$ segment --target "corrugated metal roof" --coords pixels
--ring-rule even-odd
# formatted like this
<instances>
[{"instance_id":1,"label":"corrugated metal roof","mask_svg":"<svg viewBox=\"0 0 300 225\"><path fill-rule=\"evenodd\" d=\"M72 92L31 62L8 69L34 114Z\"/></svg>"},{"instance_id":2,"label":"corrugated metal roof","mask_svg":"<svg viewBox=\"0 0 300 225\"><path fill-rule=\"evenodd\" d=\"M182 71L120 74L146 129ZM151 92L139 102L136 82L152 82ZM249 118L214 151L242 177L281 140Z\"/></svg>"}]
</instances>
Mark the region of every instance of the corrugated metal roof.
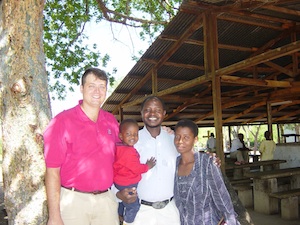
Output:
<instances>
[{"instance_id":1,"label":"corrugated metal roof","mask_svg":"<svg viewBox=\"0 0 300 225\"><path fill-rule=\"evenodd\" d=\"M103 109L114 113L119 118L133 118L141 122L139 106L144 97L152 94L160 96L164 99L168 107L165 124L170 125L175 124L179 119L188 118L195 121L201 126L214 126L213 97L212 83L213 79L221 79L221 92L222 118L224 125L233 125L243 123L267 123L266 106L268 102L272 103L272 117L274 123L299 122L300 118L300 77L299 60L300 38L300 1L285 0L251 1L238 0L234 1L208 1L184 1L177 15L147 50L103 105ZM152 76L156 76L157 84L152 84ZM214 61L208 58L210 53L215 55ZM209 41L214 39L218 41L216 45ZM208 30L206 40L204 28ZM216 27L213 27L214 15ZM206 24L205 15L209 16ZM210 72L211 68L215 68L215 71ZM210 68L206 65L215 65ZM157 93L151 92L157 89ZM215 47L217 52L212 51ZM213 76L216 71L217 76Z\"/></svg>"}]
</instances>

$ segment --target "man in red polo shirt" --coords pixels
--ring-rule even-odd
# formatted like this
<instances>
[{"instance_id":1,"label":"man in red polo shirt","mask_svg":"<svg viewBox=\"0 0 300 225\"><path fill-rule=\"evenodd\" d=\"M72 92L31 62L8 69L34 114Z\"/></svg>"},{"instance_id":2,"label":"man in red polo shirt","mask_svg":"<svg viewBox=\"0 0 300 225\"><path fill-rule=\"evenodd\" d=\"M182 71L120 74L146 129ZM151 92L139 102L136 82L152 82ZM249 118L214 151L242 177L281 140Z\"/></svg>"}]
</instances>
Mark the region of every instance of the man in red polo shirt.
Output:
<instances>
[{"instance_id":1,"label":"man in red polo shirt","mask_svg":"<svg viewBox=\"0 0 300 225\"><path fill-rule=\"evenodd\" d=\"M81 83L81 91L83 95L83 100L79 101L79 104L73 108L62 112L52 119L44 134L44 153L46 165L46 185L49 215L48 225L115 225L119 224L115 195L109 189L113 183L113 166L115 150L115 143L119 141L118 134L118 123L113 115L101 109L101 106L105 99L107 90L107 83L108 79L105 72L96 68L91 68L86 70L82 77Z\"/></svg>"}]
</instances>

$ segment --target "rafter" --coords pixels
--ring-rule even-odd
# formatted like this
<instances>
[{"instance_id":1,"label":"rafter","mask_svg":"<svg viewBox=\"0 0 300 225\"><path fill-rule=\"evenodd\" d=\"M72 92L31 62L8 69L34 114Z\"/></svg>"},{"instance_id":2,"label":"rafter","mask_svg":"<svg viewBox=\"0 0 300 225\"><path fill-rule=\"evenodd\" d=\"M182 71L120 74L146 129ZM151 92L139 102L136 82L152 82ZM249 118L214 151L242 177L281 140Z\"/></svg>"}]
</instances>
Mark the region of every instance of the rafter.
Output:
<instances>
[{"instance_id":1,"label":"rafter","mask_svg":"<svg viewBox=\"0 0 300 225\"><path fill-rule=\"evenodd\" d=\"M178 41L173 44L173 45L167 52L152 69L151 71L148 72L134 89L122 100L118 106L118 108L120 107L134 94L148 81L152 74L152 70L155 70L156 70L164 64L172 55L172 54L178 50L183 42L196 30L197 30L202 23L202 17L200 14L185 32L179 39ZM116 113L117 109L117 108L111 113Z\"/></svg>"}]
</instances>

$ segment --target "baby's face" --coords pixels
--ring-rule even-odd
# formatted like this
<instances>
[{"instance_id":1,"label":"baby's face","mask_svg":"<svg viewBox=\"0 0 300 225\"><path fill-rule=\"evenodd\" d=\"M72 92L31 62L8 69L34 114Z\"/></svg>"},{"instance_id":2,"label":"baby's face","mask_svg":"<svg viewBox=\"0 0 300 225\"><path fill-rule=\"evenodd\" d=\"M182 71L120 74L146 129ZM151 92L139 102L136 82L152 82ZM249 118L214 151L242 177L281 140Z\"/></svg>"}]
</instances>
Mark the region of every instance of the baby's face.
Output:
<instances>
[{"instance_id":1,"label":"baby's face","mask_svg":"<svg viewBox=\"0 0 300 225\"><path fill-rule=\"evenodd\" d=\"M137 125L133 124L126 124L125 126L120 133L120 138L123 142L124 143L128 145L128 146L132 146L137 143L138 139L138 135L139 127Z\"/></svg>"}]
</instances>

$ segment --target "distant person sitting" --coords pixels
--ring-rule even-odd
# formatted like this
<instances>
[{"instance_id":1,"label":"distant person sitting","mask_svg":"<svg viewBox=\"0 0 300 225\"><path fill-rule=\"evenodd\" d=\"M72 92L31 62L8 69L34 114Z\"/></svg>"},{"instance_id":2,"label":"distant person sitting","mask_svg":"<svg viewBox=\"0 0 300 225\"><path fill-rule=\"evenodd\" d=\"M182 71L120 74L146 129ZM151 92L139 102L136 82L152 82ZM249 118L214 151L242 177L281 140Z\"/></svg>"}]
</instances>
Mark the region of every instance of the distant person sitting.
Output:
<instances>
[{"instance_id":1,"label":"distant person sitting","mask_svg":"<svg viewBox=\"0 0 300 225\"><path fill-rule=\"evenodd\" d=\"M216 140L214 136L214 133L211 133L209 139L207 141L207 151L212 152L216 152Z\"/></svg>"},{"instance_id":2,"label":"distant person sitting","mask_svg":"<svg viewBox=\"0 0 300 225\"><path fill-rule=\"evenodd\" d=\"M271 139L271 133L268 131L267 130L264 134L265 140L262 141L259 148L259 152L261 153L261 160L272 160L273 158L274 152L276 147L276 143Z\"/></svg>"},{"instance_id":3,"label":"distant person sitting","mask_svg":"<svg viewBox=\"0 0 300 225\"><path fill-rule=\"evenodd\" d=\"M240 165L246 163L248 163L249 159L249 155L248 152L249 150L245 145L243 140L244 136L243 134L239 133L237 138L233 139L230 150L230 156L231 158L235 158L238 160L234 163L237 165Z\"/></svg>"},{"instance_id":4,"label":"distant person sitting","mask_svg":"<svg viewBox=\"0 0 300 225\"><path fill-rule=\"evenodd\" d=\"M155 166L156 162L155 158L151 157L145 164L140 164L140 155L133 146L138 140L138 135L139 129L138 125L136 121L131 119L127 119L120 122L119 133L119 137L122 141L122 143L116 143L116 150L115 161L113 166L114 170L114 181L115 185L118 190L122 190L126 188L137 188L138 183L141 179L141 174L146 172ZM140 207L139 199L138 198L132 203L128 204L124 202L119 203L118 213L121 221L122 221L123 216L126 223L131 223L133 222Z\"/></svg>"}]
</instances>

